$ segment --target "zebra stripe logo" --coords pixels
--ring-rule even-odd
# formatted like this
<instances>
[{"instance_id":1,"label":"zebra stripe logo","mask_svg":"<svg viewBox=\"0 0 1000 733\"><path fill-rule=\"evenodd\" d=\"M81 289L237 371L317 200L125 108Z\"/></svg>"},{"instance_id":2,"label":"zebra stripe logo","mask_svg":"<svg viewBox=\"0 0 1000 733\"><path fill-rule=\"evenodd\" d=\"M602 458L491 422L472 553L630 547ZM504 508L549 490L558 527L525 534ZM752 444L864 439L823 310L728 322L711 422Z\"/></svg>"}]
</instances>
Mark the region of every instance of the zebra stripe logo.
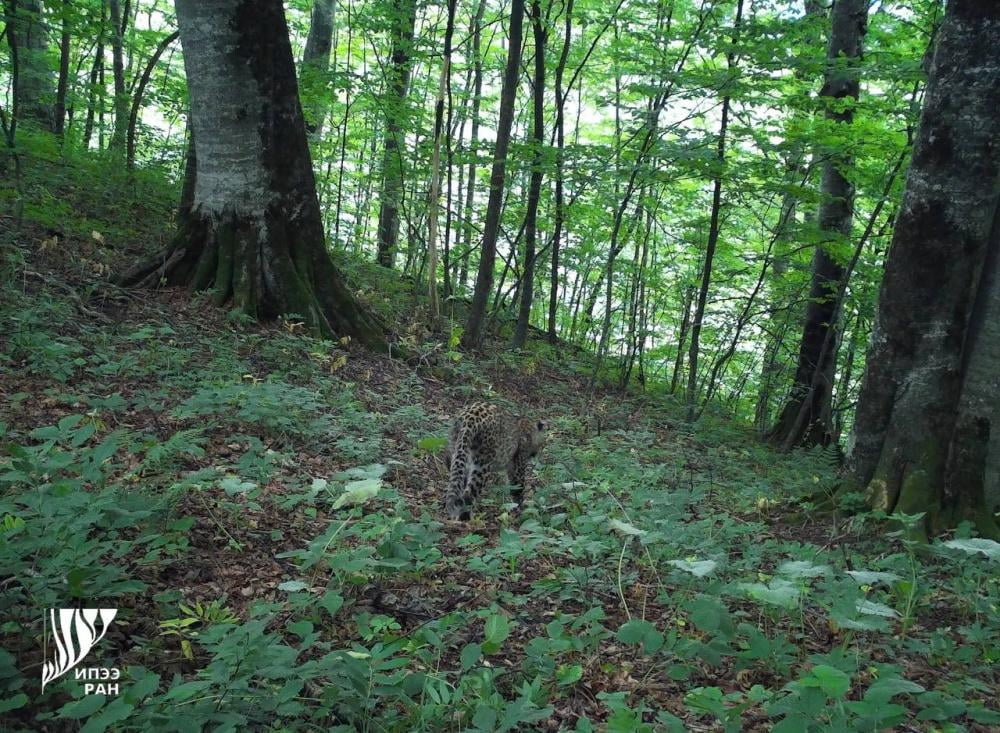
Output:
<instances>
[{"instance_id":1,"label":"zebra stripe logo","mask_svg":"<svg viewBox=\"0 0 1000 733\"><path fill-rule=\"evenodd\" d=\"M46 660L42 669L42 687L68 672L81 662L95 645L104 637L117 613L117 609L49 609L47 629L51 635L54 647L51 659L46 644L45 653ZM99 617L101 623L99 631L97 621Z\"/></svg>"}]
</instances>

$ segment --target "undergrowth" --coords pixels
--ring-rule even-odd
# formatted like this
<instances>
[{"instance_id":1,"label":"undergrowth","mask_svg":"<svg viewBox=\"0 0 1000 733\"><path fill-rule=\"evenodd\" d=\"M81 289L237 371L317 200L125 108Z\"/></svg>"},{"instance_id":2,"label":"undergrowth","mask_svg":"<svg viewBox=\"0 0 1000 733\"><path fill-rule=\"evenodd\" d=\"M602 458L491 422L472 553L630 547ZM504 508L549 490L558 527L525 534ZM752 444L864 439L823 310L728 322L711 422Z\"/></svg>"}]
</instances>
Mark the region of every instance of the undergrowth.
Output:
<instances>
[{"instance_id":1,"label":"undergrowth","mask_svg":"<svg viewBox=\"0 0 1000 733\"><path fill-rule=\"evenodd\" d=\"M59 221L31 219L2 231L6 277L0 299L3 414L0 418L0 713L11 730L330 730L334 731L685 730L863 731L900 727L950 731L995 729L1000 641L998 546L960 532L951 541L918 549L869 514L788 522L786 504L832 491L836 481L829 454L774 454L743 429L709 413L692 429L667 397L584 389L590 366L541 346L520 357L455 355L449 340L419 340L424 358L416 367L307 337L281 324L260 328L181 294L137 294L102 311L81 290L82 259L103 256L108 267L170 227L165 205L155 226L137 230L130 215L103 207L114 189L63 209ZM439 505L446 474L441 458L450 413L474 395L508 402L542 415L552 431L530 500L517 512L503 487L491 492L470 524L445 522ZM118 608L116 620L87 663L122 669L118 695L88 694L70 674L40 689L43 611L76 606ZM398 316L413 287L399 281L361 286L387 319ZM102 163L85 159L66 167L46 190L71 192ZM392 280L386 271L358 264L351 277ZM40 164L27 188L46 187ZM165 186L151 200L170 200Z\"/></svg>"}]
</instances>

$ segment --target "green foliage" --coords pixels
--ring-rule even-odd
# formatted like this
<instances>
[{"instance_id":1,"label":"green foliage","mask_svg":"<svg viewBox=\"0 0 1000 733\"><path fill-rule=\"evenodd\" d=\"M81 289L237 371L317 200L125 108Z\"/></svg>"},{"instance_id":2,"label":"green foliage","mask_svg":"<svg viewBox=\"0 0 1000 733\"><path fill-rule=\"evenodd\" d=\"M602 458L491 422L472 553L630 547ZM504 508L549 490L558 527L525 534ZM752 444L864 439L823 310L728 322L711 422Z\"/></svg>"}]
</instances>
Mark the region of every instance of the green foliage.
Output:
<instances>
[{"instance_id":1,"label":"green foliage","mask_svg":"<svg viewBox=\"0 0 1000 733\"><path fill-rule=\"evenodd\" d=\"M43 8L52 28L69 12L75 117L62 141L24 122L13 144L23 170L0 185L0 276L0 389L5 400L0 420L0 713L10 729L432 731L770 729L778 732L995 727L1000 638L997 544L960 530L945 542L919 550L906 533L873 532L878 516L797 524L782 512L788 502L829 498L837 486L835 449L778 455L748 433L737 421L770 420L793 375L796 332L812 253L819 241L845 261L870 217L873 235L851 280L837 374L844 376L851 347L860 355L836 389L836 421L846 434L902 177L882 193L918 110L910 101L937 3L882 3L871 18L863 95L850 131L824 120L817 95L826 20L768 0L754 4L736 46L739 69L724 74L735 3L656 2L632 0L620 8L577 1L564 84L569 84L566 150L541 152L547 183L561 160L567 196L556 307L557 347L532 339L521 354L459 352L493 144L470 141L473 4L459 4L452 82L452 124L466 132L446 149L453 184L446 221L452 279L471 244L466 281L441 289L445 317L429 331L424 307L427 142L439 62L440 6L422 6L409 96L399 101L388 92L389 29L399 3L351 0L338 8L330 70L302 83L306 113L326 108L324 132L310 140L331 248L350 285L411 349L406 359L384 359L211 307L207 299L166 292L126 295L100 280L171 236L188 106L180 53L168 52L154 71L139 126L138 168L129 174L111 151L106 108L85 151L82 136L102 4L89 0ZM538 411L551 428L535 485L518 514L495 490L467 526L443 521L438 505L448 418L458 404L482 396ZM118 665L123 675L118 696L89 695L68 675L40 692L37 670L44 609L99 604L120 609L116 624L87 663ZM715 175L723 178L722 228L702 338L701 420L687 424L670 389L686 302L700 270ZM851 149L858 208L850 237L827 241L811 222L819 200L816 170L796 170L804 154ZM496 333L509 331L531 146L513 141L494 294ZM386 115L400 122L405 186L398 271L373 265ZM480 126L495 117L507 9L484 4ZM131 80L174 20L171 3L141 0L125 33ZM733 104L726 163L717 161L717 107L723 91ZM605 301L612 220L630 180L633 184ZM539 261L531 324L547 326L548 262ZM544 8L553 66L568 4ZM286 3L297 53L314 3ZM674 94L643 153L651 102L667 84ZM542 246L554 230L554 193L545 187L539 212ZM786 196L796 199L799 215L783 229L779 219ZM470 162L477 163L471 211L462 195ZM862 510L862 495L836 494L839 510ZM594 356L609 305L608 354ZM604 379L646 391L604 393Z\"/></svg>"}]
</instances>

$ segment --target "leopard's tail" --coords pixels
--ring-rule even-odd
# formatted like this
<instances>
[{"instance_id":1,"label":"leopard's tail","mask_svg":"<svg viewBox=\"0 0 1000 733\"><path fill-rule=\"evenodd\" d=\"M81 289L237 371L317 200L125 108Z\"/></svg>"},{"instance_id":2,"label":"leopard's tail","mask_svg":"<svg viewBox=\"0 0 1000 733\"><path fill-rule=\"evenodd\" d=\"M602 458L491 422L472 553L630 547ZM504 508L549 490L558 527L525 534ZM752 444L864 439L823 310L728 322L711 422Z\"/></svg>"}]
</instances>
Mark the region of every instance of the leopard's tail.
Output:
<instances>
[{"instance_id":1,"label":"leopard's tail","mask_svg":"<svg viewBox=\"0 0 1000 733\"><path fill-rule=\"evenodd\" d=\"M459 435L451 449L451 462L449 472L449 483L446 498L446 512L451 519L458 519L468 514L468 484L473 466L473 460L470 441L467 436Z\"/></svg>"}]
</instances>

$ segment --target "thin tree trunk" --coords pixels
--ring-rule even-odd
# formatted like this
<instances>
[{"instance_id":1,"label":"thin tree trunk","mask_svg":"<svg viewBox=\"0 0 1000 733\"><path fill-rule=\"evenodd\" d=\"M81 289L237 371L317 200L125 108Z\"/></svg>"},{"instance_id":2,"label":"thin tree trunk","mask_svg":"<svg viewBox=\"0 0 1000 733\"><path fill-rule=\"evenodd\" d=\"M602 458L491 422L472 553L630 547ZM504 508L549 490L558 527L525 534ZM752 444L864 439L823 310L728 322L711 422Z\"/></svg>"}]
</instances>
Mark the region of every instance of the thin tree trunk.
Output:
<instances>
[{"instance_id":1,"label":"thin tree trunk","mask_svg":"<svg viewBox=\"0 0 1000 733\"><path fill-rule=\"evenodd\" d=\"M490 190L481 249L479 266L471 308L462 339L463 347L472 348L480 346L488 298L492 290L497 239L499 234L501 207L503 201L507 156L513 120L522 45L522 30L524 11L524 0L512 0L509 28L509 42L508 55L501 92L499 118L490 183Z\"/></svg>"},{"instance_id":2,"label":"thin tree trunk","mask_svg":"<svg viewBox=\"0 0 1000 733\"><path fill-rule=\"evenodd\" d=\"M174 31L159 42L144 69L133 96L129 116L127 134L127 170L134 169L136 146L136 133L137 123L145 91L153 71L160 57L170 44L179 37L179 31Z\"/></svg>"},{"instance_id":3,"label":"thin tree trunk","mask_svg":"<svg viewBox=\"0 0 1000 733\"><path fill-rule=\"evenodd\" d=\"M564 111L566 99L563 90L563 78L571 44L572 30L572 16L574 0L567 0L564 16L564 33L562 50L555 71L555 124L556 146L554 230L551 257L550 286L547 331L548 342L554 345L557 341L556 322L559 288L559 259L562 233L565 215L564 204L564 185L565 123Z\"/></svg>"},{"instance_id":4,"label":"thin tree trunk","mask_svg":"<svg viewBox=\"0 0 1000 733\"><path fill-rule=\"evenodd\" d=\"M303 110L306 120L307 130L311 137L318 140L320 136L328 104L328 98L330 93L327 89L328 74L333 36L334 8L334 0L314 0L310 17L310 25L304 50L300 72L300 95L303 101Z\"/></svg>"},{"instance_id":5,"label":"thin tree trunk","mask_svg":"<svg viewBox=\"0 0 1000 733\"><path fill-rule=\"evenodd\" d=\"M835 316L840 306L835 295L845 274L844 267L830 254L826 241L817 246L813 257L809 304L806 312L796 373L791 395L768 437L770 441L786 448L801 445L828 445L831 440L831 404L839 329ZM833 5L827 69L821 95L829 100L827 119L840 124L850 125L853 119L853 102L858 99L860 88L859 64L862 54L862 42L866 31L868 0L839 0ZM852 226L854 189L846 175L852 164L852 156L848 151L824 151L825 162L822 175L819 226L830 244L849 238Z\"/></svg>"},{"instance_id":6,"label":"thin tree trunk","mask_svg":"<svg viewBox=\"0 0 1000 733\"><path fill-rule=\"evenodd\" d=\"M343 199L343 185L346 157L346 147L348 132L348 122L352 104L350 74L348 74L348 81L345 93L345 107L341 125L341 131L338 174L334 226L334 246L339 246L340 227ZM350 71L353 26L352 21L352 9L351 0L347 0L346 8L348 32L345 68Z\"/></svg>"},{"instance_id":7,"label":"thin tree trunk","mask_svg":"<svg viewBox=\"0 0 1000 733\"><path fill-rule=\"evenodd\" d=\"M533 130L532 138L533 154L525 220L525 244L524 269L520 283L520 304L511 347L519 350L526 342L533 297L538 210L543 176L544 114L546 32L542 21L540 0L531 0L531 18L534 42Z\"/></svg>"},{"instance_id":8,"label":"thin tree trunk","mask_svg":"<svg viewBox=\"0 0 1000 733\"><path fill-rule=\"evenodd\" d=\"M8 27L8 42L17 60L17 84L13 90L14 104L19 120L33 120L49 130L53 129L53 111L56 94L56 81L49 67L47 56L49 41L41 0L18 0L15 4L7 0L5 4Z\"/></svg>"},{"instance_id":9,"label":"thin tree trunk","mask_svg":"<svg viewBox=\"0 0 1000 733\"><path fill-rule=\"evenodd\" d=\"M701 332L704 320L708 293L710 287L713 263L719 237L722 189L722 185L726 159L726 138L731 100L728 90L723 99L716 154L718 170L714 180L712 205L706 251L697 301L691 325L691 335L688 362L687 415L688 420L692 421L696 418L698 363ZM743 7L743 0L738 0L732 35L732 47L736 46L739 38ZM727 67L731 75L735 66L735 48L727 52Z\"/></svg>"},{"instance_id":10,"label":"thin tree trunk","mask_svg":"<svg viewBox=\"0 0 1000 733\"><path fill-rule=\"evenodd\" d=\"M431 165L431 179L428 210L428 289L430 313L432 326L436 329L439 324L440 312L437 278L437 225L440 194L440 159L441 139L445 121L445 99L450 71L455 15L457 0L448 0L447 11L447 20L444 41L444 48L438 93L435 105L435 121Z\"/></svg>"},{"instance_id":11,"label":"thin tree trunk","mask_svg":"<svg viewBox=\"0 0 1000 733\"><path fill-rule=\"evenodd\" d=\"M121 151L125 149L126 145L128 121L128 96L125 83L124 52L124 33L128 20L127 15L123 15L119 0L109 0L111 14L112 32L111 39L112 43L114 98L114 128L110 146L111 151Z\"/></svg>"},{"instance_id":12,"label":"thin tree trunk","mask_svg":"<svg viewBox=\"0 0 1000 733\"><path fill-rule=\"evenodd\" d=\"M387 83L390 90L384 101L386 127L383 148L381 201L378 227L377 262L386 267L393 267L397 246L399 227L399 211L402 204L402 193L404 188L403 155L401 151L404 133L400 120L404 113L411 71L411 57L416 16L416 0L396 0L392 17L392 39L391 66Z\"/></svg>"},{"instance_id":13,"label":"thin tree trunk","mask_svg":"<svg viewBox=\"0 0 1000 733\"><path fill-rule=\"evenodd\" d=\"M62 15L61 23L59 70L53 114L53 132L61 137L65 133L67 98L69 79L71 50L70 13L70 0L63 0L61 8Z\"/></svg>"},{"instance_id":14,"label":"thin tree trunk","mask_svg":"<svg viewBox=\"0 0 1000 733\"><path fill-rule=\"evenodd\" d=\"M101 2L101 13L99 30L94 60L89 79L87 108L83 136L83 147L86 151L89 147L93 132L96 109L99 101L98 94L98 84L103 75L104 49L104 39L106 20L105 3Z\"/></svg>"},{"instance_id":15,"label":"thin tree trunk","mask_svg":"<svg viewBox=\"0 0 1000 733\"><path fill-rule=\"evenodd\" d=\"M483 76L483 71L481 47L482 21L485 9L485 0L479 0L472 24L472 58L474 70L470 141L470 157L466 182L467 188L464 207L463 221L464 221L463 251L459 280L464 290L467 282L469 262L472 246L472 215L475 192L476 170L478 160L478 143Z\"/></svg>"}]
</instances>

